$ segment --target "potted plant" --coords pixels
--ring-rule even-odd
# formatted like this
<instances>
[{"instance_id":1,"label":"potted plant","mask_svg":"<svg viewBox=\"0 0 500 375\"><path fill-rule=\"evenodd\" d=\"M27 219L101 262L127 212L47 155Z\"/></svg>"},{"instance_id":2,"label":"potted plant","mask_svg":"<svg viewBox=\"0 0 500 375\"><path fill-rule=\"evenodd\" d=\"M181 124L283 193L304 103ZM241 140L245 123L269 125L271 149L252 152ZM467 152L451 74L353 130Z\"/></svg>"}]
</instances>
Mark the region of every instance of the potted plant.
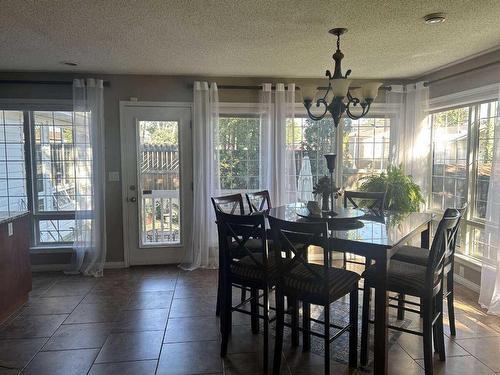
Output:
<instances>
[{"instance_id":1,"label":"potted plant","mask_svg":"<svg viewBox=\"0 0 500 375\"><path fill-rule=\"evenodd\" d=\"M402 166L389 166L387 172L382 172L381 174L364 177L360 188L361 191L372 192L381 192L386 191L385 209L401 213L415 212L420 210L420 205L425 202L420 188L413 180L412 176L406 175Z\"/></svg>"}]
</instances>

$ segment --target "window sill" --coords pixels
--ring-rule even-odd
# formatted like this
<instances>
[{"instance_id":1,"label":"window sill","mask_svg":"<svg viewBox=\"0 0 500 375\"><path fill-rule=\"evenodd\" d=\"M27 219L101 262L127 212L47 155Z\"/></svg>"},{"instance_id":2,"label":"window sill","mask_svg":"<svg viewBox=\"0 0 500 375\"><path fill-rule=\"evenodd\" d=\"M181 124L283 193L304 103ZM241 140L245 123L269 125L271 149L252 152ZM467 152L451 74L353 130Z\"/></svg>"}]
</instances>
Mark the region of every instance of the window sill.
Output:
<instances>
[{"instance_id":1,"label":"window sill","mask_svg":"<svg viewBox=\"0 0 500 375\"><path fill-rule=\"evenodd\" d=\"M470 268L475 271L480 272L481 272L482 266L481 262L478 260L468 256L460 254L455 254L455 260L459 263Z\"/></svg>"}]
</instances>

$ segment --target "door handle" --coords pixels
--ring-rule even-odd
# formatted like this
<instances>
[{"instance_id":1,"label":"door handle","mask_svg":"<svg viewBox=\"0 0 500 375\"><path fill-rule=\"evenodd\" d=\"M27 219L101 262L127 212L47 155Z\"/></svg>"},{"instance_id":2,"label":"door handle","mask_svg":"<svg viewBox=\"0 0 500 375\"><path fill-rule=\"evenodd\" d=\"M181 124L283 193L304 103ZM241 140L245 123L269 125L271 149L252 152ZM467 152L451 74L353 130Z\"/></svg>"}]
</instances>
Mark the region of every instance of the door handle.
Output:
<instances>
[{"instance_id":1,"label":"door handle","mask_svg":"<svg viewBox=\"0 0 500 375\"><path fill-rule=\"evenodd\" d=\"M128 201L133 203L137 202L137 198L136 197L132 197L128 199Z\"/></svg>"}]
</instances>

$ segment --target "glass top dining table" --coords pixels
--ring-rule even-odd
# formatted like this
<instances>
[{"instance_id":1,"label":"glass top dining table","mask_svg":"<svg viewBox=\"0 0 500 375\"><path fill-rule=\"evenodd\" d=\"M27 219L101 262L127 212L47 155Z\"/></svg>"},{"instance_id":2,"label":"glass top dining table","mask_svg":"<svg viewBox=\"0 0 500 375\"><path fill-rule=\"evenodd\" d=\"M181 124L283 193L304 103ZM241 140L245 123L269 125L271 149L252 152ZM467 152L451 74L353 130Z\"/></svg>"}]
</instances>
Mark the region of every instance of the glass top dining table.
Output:
<instances>
[{"instance_id":1,"label":"glass top dining table","mask_svg":"<svg viewBox=\"0 0 500 375\"><path fill-rule=\"evenodd\" d=\"M388 364L388 352L387 331L388 317L387 313L388 297L386 288L389 263L391 257L396 251L398 246L403 245L415 237L420 236L420 247L429 248L430 227L433 219L433 214L427 213L411 213L405 214L390 212L375 214L367 210L364 215L353 220L343 221L342 218L352 216L352 212L349 212L338 202L334 210L336 214L331 219L320 217L310 217L305 203L295 203L269 209L268 215L283 220L294 222L326 221L329 225L329 238L331 242L331 248L337 251L352 253L370 258L377 263L377 276L375 292L375 306L374 369L374 374L387 374Z\"/></svg>"},{"instance_id":2,"label":"glass top dining table","mask_svg":"<svg viewBox=\"0 0 500 375\"><path fill-rule=\"evenodd\" d=\"M350 242L369 245L371 249L389 248L396 247L408 241L410 238L419 233L419 229L433 220L433 214L427 213L412 213L404 214L388 211L378 214L365 210L365 215L355 220L354 224L348 223L344 225L335 223L343 220L346 211L353 211L339 206L334 208L336 215L329 219L315 220L314 216L306 217L307 208L305 203L295 203L272 208L268 212L269 216L292 222L301 222L324 221L329 222L329 236L335 243ZM353 252L348 247L345 251Z\"/></svg>"}]
</instances>

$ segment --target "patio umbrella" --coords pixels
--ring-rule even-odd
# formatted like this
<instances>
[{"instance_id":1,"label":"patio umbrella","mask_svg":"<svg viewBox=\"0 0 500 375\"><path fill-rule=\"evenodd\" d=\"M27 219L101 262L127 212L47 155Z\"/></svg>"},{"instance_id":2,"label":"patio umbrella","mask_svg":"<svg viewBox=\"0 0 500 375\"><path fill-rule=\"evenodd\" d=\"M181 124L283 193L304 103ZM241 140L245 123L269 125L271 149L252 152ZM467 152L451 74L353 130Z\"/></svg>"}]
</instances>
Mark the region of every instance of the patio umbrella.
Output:
<instances>
[{"instance_id":1,"label":"patio umbrella","mask_svg":"<svg viewBox=\"0 0 500 375\"><path fill-rule=\"evenodd\" d=\"M310 160L308 156L304 156L302 160L301 168L299 173L298 182L298 197L300 201L306 202L314 200L313 193L313 178L311 170L311 165Z\"/></svg>"}]
</instances>

